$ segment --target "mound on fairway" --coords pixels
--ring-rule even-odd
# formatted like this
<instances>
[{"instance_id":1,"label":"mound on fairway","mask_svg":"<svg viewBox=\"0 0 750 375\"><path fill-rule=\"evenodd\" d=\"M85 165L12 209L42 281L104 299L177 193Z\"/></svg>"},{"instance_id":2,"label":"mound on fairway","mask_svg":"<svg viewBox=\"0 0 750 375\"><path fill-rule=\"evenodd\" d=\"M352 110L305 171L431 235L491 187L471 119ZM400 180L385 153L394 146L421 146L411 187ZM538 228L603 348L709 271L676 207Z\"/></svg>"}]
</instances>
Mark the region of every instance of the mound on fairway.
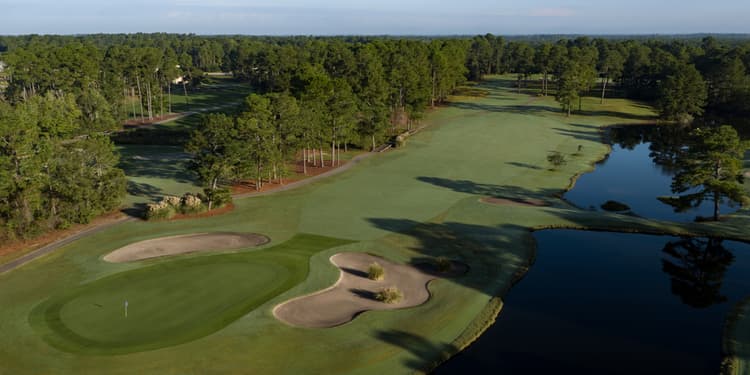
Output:
<instances>
[{"instance_id":1,"label":"mound on fairway","mask_svg":"<svg viewBox=\"0 0 750 375\"><path fill-rule=\"evenodd\" d=\"M273 247L255 252L234 253L178 260L159 264L117 274L83 285L63 295L53 297L34 308L29 319L32 325L49 344L65 351L90 354L121 354L155 349L192 341L223 328L272 298L303 281L307 277L310 256L320 251L352 242L351 241L312 235L297 235L288 241ZM127 300L127 316L124 308Z\"/></svg>"},{"instance_id":2,"label":"mound on fairway","mask_svg":"<svg viewBox=\"0 0 750 375\"><path fill-rule=\"evenodd\" d=\"M480 202L493 205L508 206L516 206L539 207L545 207L550 205L542 200L533 198L511 198L489 197L480 198Z\"/></svg>"},{"instance_id":3,"label":"mound on fairway","mask_svg":"<svg viewBox=\"0 0 750 375\"><path fill-rule=\"evenodd\" d=\"M340 253L331 257L330 261L340 269L340 278L332 287L316 293L290 300L277 306L273 311L276 318L290 325L311 328L329 328L347 323L363 312L374 310L390 310L408 308L423 304L431 297L427 285L430 281L445 276L453 276L464 273L468 268L464 265L453 261L450 272L441 274L433 267L426 265L411 266L394 263L378 257L362 253ZM375 294L386 287L395 287L403 293L403 297L397 303L385 303L377 300ZM380 280L370 280L367 273L368 267L375 262L379 263L384 268L384 278Z\"/></svg>"},{"instance_id":4,"label":"mound on fairway","mask_svg":"<svg viewBox=\"0 0 750 375\"><path fill-rule=\"evenodd\" d=\"M230 250L258 246L268 243L270 239L263 235L248 233L200 233L194 234L165 237L134 243L113 251L103 257L104 261L115 263L123 263L153 258L198 252Z\"/></svg>"}]
</instances>

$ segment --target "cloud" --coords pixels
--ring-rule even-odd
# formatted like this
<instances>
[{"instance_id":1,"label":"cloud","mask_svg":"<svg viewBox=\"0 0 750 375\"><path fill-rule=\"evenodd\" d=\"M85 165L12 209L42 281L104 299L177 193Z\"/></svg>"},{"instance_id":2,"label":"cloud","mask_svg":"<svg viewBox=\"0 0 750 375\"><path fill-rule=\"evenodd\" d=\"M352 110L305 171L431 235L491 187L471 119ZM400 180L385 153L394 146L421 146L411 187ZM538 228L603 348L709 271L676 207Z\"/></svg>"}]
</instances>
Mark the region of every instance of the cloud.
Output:
<instances>
[{"instance_id":1,"label":"cloud","mask_svg":"<svg viewBox=\"0 0 750 375\"><path fill-rule=\"evenodd\" d=\"M573 9L567 8L550 8L546 7L544 8L535 8L530 11L529 15L533 17L570 17L575 15L577 13Z\"/></svg>"}]
</instances>

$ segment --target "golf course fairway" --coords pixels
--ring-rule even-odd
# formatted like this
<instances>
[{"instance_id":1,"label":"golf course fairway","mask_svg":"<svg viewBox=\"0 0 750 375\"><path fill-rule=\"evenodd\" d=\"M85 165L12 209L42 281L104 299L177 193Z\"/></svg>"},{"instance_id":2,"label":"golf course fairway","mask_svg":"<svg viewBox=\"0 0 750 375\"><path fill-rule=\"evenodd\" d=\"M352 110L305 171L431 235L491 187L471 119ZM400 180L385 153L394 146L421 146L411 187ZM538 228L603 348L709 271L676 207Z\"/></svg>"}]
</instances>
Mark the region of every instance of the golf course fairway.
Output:
<instances>
[{"instance_id":1,"label":"golf course fairway","mask_svg":"<svg viewBox=\"0 0 750 375\"><path fill-rule=\"evenodd\" d=\"M339 175L279 194L236 200L234 210L224 215L200 219L156 222L131 221L83 238L18 269L0 275L0 374L52 374L175 374L238 373L273 374L401 374L428 370L457 352L483 332L501 310L503 296L534 261L533 229L572 228L654 233L715 235L731 239L750 240L746 209L719 223L672 223L580 209L558 198L581 175L610 152L599 136L602 126L654 122L656 115L651 107L627 100L584 98L581 114L565 118L554 98L516 92L509 77L491 77L477 88L487 95L453 98L451 104L428 113L422 123L428 127L408 139L406 147L371 157ZM430 282L430 300L419 306L401 310L367 312L336 328L296 328L277 321L272 312L275 305L334 285L340 272L328 259L341 252L366 252L401 264L415 264L443 256L469 266L466 275ZM105 262L101 257L127 244L162 237L205 232L259 233L269 237L274 245L245 253L183 256L119 264ZM287 244L300 240L300 233L330 238L326 244L298 248ZM546 157L553 150L565 155L567 163L552 171ZM498 202L535 202L539 204L486 204L480 199L494 196ZM124 324L124 299L129 300L129 320Z\"/></svg>"}]
</instances>

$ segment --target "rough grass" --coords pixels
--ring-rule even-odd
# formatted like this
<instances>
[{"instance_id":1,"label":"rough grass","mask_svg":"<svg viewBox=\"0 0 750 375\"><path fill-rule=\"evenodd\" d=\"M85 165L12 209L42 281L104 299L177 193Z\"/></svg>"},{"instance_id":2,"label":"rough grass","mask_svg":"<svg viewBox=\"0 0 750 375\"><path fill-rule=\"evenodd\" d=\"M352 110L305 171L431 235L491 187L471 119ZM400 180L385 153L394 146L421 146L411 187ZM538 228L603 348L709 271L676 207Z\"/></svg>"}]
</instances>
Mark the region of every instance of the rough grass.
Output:
<instances>
[{"instance_id":1,"label":"rough grass","mask_svg":"<svg viewBox=\"0 0 750 375\"><path fill-rule=\"evenodd\" d=\"M408 147L368 159L341 175L281 194L235 201L235 211L211 218L152 223L129 222L71 244L60 251L0 277L0 362L4 371L11 374L44 373L230 373L408 373L429 368L476 337L494 317L500 305L500 299L527 268L534 254L530 233L531 228L590 228L654 233L713 234L749 240L747 211L742 211L726 222L695 224L664 223L605 213L580 210L555 197L572 184L572 177L589 169L610 150L600 142L600 126L653 121L653 110L644 105L614 98L599 106L597 98L584 99L585 114L563 117L554 99L520 94L508 88L513 77L494 77L480 87L490 93L482 98L456 97L450 106L431 113L423 120L431 126L410 139ZM125 244L162 236L214 230L265 233L277 244L300 232L360 241L312 255L306 280L271 299L212 334L180 345L120 355L91 356L70 354L49 345L29 324L29 314L51 295L62 295L76 288L121 272L141 268L144 264L105 264L99 257ZM272 318L271 309L280 302L331 286L340 274L327 258L339 251L366 251L398 261L418 263L441 256L468 264L470 272L459 278L431 282L431 300L421 306L404 310L363 314L355 321L334 329L308 330L288 327ZM494 196L515 199L541 199L551 204L547 207L494 206L479 203L479 196ZM581 156L572 159L557 171L547 171L546 154L552 150L568 155L577 151L582 144Z\"/></svg>"}]
</instances>

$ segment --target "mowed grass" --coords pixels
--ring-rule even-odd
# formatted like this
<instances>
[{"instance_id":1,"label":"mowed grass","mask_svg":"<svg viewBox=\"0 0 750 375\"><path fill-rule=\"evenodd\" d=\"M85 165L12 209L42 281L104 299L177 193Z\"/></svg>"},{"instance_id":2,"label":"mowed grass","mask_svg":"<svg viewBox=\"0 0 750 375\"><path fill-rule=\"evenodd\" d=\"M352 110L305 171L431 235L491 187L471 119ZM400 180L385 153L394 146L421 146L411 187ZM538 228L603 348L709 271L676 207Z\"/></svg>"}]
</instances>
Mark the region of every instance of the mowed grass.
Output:
<instances>
[{"instance_id":1,"label":"mowed grass","mask_svg":"<svg viewBox=\"0 0 750 375\"><path fill-rule=\"evenodd\" d=\"M128 195L123 203L127 206L146 203L160 200L164 195L171 195L180 196L187 192L196 193L202 190L197 182L196 178L189 170L190 155L184 152L182 147L174 146L140 145L122 145L117 147L120 157L119 167L123 169L128 179L127 190Z\"/></svg>"},{"instance_id":2,"label":"mowed grass","mask_svg":"<svg viewBox=\"0 0 750 375\"><path fill-rule=\"evenodd\" d=\"M431 126L408 140L408 147L369 158L347 172L298 189L274 195L236 200L234 212L210 218L169 222L130 222L79 240L60 251L0 277L0 372L15 374L143 373L147 374L182 373L337 374L401 374L422 370L469 342L494 316L499 300L534 258L532 228L563 227L674 233L706 233L748 240L750 219L744 210L722 224L674 224L579 209L558 198L577 174L587 171L610 150L601 141L600 128L607 125L652 122L655 112L643 104L615 98L600 106L596 98L584 99L584 115L563 116L555 99L515 93L511 87L514 77L492 77L476 89L488 91L485 96L454 97L451 105L429 113L424 121ZM229 231L265 233L277 244L301 232L357 241L312 255L308 276L299 284L259 305L215 333L177 345L117 355L77 355L54 347L28 323L33 310L51 296L62 296L84 285L152 264L107 264L100 257L121 246L144 239L206 231ZM441 255L469 264L470 270L465 276L430 283L431 299L422 306L397 311L364 313L348 324L330 329L303 329L286 326L272 316L273 307L286 300L331 286L340 274L329 261L329 256L342 251L370 252L396 262L418 262ZM542 199L549 207L495 206L478 202L482 196ZM569 164L550 172L546 157L551 150L568 155ZM581 155L573 156L581 145Z\"/></svg>"},{"instance_id":3,"label":"mowed grass","mask_svg":"<svg viewBox=\"0 0 750 375\"><path fill-rule=\"evenodd\" d=\"M119 273L83 285L59 296L54 297L35 308L31 315L30 320L39 334L46 338L50 344L64 351L89 354L120 354L160 348L194 340L219 330L273 297L285 291L304 280L307 275L310 256L325 249L346 244L350 241L311 235L298 235L283 243L264 250L198 257L162 262L149 266ZM124 309L128 301L127 317Z\"/></svg>"}]
</instances>

